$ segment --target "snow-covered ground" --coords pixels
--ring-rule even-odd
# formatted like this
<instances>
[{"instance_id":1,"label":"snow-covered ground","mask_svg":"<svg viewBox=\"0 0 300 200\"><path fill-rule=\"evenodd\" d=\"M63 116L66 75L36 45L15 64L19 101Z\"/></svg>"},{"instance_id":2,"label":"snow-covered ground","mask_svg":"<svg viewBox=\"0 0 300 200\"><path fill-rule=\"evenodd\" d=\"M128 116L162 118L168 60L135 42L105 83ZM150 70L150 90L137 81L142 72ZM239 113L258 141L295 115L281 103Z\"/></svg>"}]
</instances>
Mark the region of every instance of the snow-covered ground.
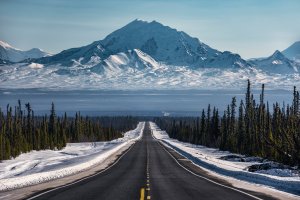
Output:
<instances>
[{"instance_id":1,"label":"snow-covered ground","mask_svg":"<svg viewBox=\"0 0 300 200\"><path fill-rule=\"evenodd\" d=\"M0 191L17 188L40 183L78 173L96 165L103 161L126 145L134 142L142 137L143 130L146 122L140 122L136 129L126 132L123 137L107 142L85 143L68 143L66 147L59 151L46 150L40 151L33 151L28 153L22 154L16 158L11 160L6 160L0 163Z\"/></svg>"},{"instance_id":2,"label":"snow-covered ground","mask_svg":"<svg viewBox=\"0 0 300 200\"><path fill-rule=\"evenodd\" d=\"M1 65L0 70L0 89L7 89L34 88L62 90L98 90L103 89L122 90L159 89L222 89L226 88L237 89L243 88L248 79L249 79L255 88L260 88L263 83L267 85L268 89L291 89L295 85L300 88L300 73L285 74L271 73L256 68L236 69L202 68L192 68L188 66L183 66L167 65L153 61L152 58L141 54L143 53L135 49L135 51L114 55L105 60L106 65L99 64L95 66L85 65L76 65L69 67L58 65L45 66L37 63L21 63Z\"/></svg>"},{"instance_id":3,"label":"snow-covered ground","mask_svg":"<svg viewBox=\"0 0 300 200\"><path fill-rule=\"evenodd\" d=\"M181 142L177 140L169 138L168 134L160 129L156 124L151 122L150 125L153 135L157 139L163 142L163 144L172 148L181 154L189 159L195 164L200 166L208 170L223 176L234 178L245 181L255 184L262 185L273 188L283 191L298 195L300 195L300 180L299 171L290 169L278 169L272 168L267 170L263 170L252 172L248 170L250 166L263 164L269 163L269 162L256 157L245 157L242 155L237 154L233 154L227 151L221 151L217 149L213 148L209 148L204 146ZM275 163L271 163L271 165L275 166Z\"/></svg>"}]
</instances>

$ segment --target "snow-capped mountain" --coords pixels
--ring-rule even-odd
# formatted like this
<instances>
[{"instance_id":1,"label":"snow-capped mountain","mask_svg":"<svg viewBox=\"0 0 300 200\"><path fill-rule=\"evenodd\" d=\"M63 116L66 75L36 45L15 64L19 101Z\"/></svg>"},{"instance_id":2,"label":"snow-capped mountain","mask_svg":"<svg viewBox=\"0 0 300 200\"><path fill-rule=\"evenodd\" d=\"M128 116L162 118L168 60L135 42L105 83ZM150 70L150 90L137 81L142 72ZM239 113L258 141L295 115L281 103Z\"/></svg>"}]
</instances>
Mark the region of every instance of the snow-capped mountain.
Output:
<instances>
[{"instance_id":1,"label":"snow-capped mountain","mask_svg":"<svg viewBox=\"0 0 300 200\"><path fill-rule=\"evenodd\" d=\"M280 51L276 50L272 55L266 58L254 59L250 61L258 68L264 71L274 73L287 74L296 73L300 72L300 65L284 56Z\"/></svg>"},{"instance_id":2,"label":"snow-capped mountain","mask_svg":"<svg viewBox=\"0 0 300 200\"><path fill-rule=\"evenodd\" d=\"M2 64L2 62L6 63L6 61L14 62L18 62L26 59L33 58L40 58L45 56L49 56L50 54L41 50L42 49L35 48L29 49L31 50L23 51L21 50L13 47L6 43L2 41L0 41L0 58Z\"/></svg>"},{"instance_id":3,"label":"snow-capped mountain","mask_svg":"<svg viewBox=\"0 0 300 200\"><path fill-rule=\"evenodd\" d=\"M223 52L216 50L201 42L196 38L191 37L185 33L161 24L155 21L149 22L139 20L135 20L121 28L115 31L102 40L94 42L92 44L82 47L69 49L53 56L35 60L34 62L45 64L60 64L66 66L93 64L98 64L102 62L110 56L130 50L138 49L152 57L155 61L169 65L182 66L186 66L198 68L200 67L205 68L209 67L216 68L240 68L249 67L250 65L238 55L227 51Z\"/></svg>"},{"instance_id":4,"label":"snow-capped mountain","mask_svg":"<svg viewBox=\"0 0 300 200\"><path fill-rule=\"evenodd\" d=\"M38 58L27 59L17 63L12 63L6 59L0 59L0 82L1 88L35 88L90 89L178 89L191 88L195 89L204 88L239 88L244 86L246 80L250 79L254 86L260 87L261 83L268 84L275 88L289 88L300 83L300 64L287 58L281 52L277 51L270 57L245 61L238 55L227 51L221 52L201 42L196 38L191 37L185 33L161 24L155 21L149 22L135 20L122 28L115 31L103 39L82 47L67 49L55 55Z\"/></svg>"},{"instance_id":5,"label":"snow-capped mountain","mask_svg":"<svg viewBox=\"0 0 300 200\"><path fill-rule=\"evenodd\" d=\"M289 47L283 51L282 52L286 57L296 62L300 63L300 41L298 41L296 42Z\"/></svg>"},{"instance_id":6,"label":"snow-capped mountain","mask_svg":"<svg viewBox=\"0 0 300 200\"><path fill-rule=\"evenodd\" d=\"M61 75L76 74L84 74L95 73L106 76L116 76L120 73L126 74L126 73L130 72L134 73L141 72L148 70L154 70L162 68L163 65L155 61L152 57L138 49L133 49L135 50L130 50L112 55L100 62L97 58L92 58L91 61L85 64L81 64L82 60L80 59L77 61L74 60L73 66L67 67L61 67L57 70L54 72Z\"/></svg>"}]
</instances>

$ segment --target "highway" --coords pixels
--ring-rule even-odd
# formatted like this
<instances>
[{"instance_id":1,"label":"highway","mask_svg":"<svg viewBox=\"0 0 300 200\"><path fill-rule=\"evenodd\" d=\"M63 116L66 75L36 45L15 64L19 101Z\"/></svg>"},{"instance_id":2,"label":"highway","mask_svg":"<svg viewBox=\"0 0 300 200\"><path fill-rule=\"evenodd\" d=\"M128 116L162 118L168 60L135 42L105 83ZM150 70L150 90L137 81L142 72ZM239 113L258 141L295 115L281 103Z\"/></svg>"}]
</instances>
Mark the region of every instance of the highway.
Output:
<instances>
[{"instance_id":1,"label":"highway","mask_svg":"<svg viewBox=\"0 0 300 200\"><path fill-rule=\"evenodd\" d=\"M175 152L163 146L156 140L152 137L148 122L146 125L142 139L136 143L127 151L108 169L94 176L72 184L52 190L42 192L31 197L30 199L40 199L63 200L69 199L76 200L82 200L86 199L91 200L134 200L132 199L141 200L147 199L160 200L186 200L193 199L234 200L273 199L262 194L239 190L232 187L222 180L218 181L210 177L199 168L194 166L191 162L187 160Z\"/></svg>"}]
</instances>

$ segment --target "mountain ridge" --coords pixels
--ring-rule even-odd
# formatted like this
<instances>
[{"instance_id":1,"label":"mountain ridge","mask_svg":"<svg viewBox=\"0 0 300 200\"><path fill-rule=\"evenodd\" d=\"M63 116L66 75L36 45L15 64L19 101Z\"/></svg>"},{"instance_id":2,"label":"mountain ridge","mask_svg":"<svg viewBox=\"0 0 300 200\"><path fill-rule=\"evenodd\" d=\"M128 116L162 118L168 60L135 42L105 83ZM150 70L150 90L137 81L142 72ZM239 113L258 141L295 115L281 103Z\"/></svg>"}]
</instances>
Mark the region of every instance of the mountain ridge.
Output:
<instances>
[{"instance_id":1,"label":"mountain ridge","mask_svg":"<svg viewBox=\"0 0 300 200\"><path fill-rule=\"evenodd\" d=\"M264 58L256 59L252 59L250 62L258 68L264 71L274 73L280 73L284 74L288 73L289 74L294 73L298 73L300 68L300 64L297 63L287 58L283 53L278 50L276 50L271 56Z\"/></svg>"},{"instance_id":2,"label":"mountain ridge","mask_svg":"<svg viewBox=\"0 0 300 200\"><path fill-rule=\"evenodd\" d=\"M161 24L155 21L150 22L135 20L113 32L101 40L95 41L85 46L67 49L57 54L40 58L30 58L17 63L13 63L0 59L0 79L1 87L8 88L17 88L21 87L28 88L99 89L146 89L207 88L229 88L242 87L248 78L254 85L267 84L280 88L294 86L300 79L300 67L298 63L288 58L281 52L277 50L270 56L265 58L245 60L239 55L226 50L222 52L212 48L199 40L185 33Z\"/></svg>"},{"instance_id":3,"label":"mountain ridge","mask_svg":"<svg viewBox=\"0 0 300 200\"><path fill-rule=\"evenodd\" d=\"M5 60L11 62L19 62L25 60L25 59L38 58L46 56L49 56L50 54L38 48L34 48L24 51L17 48L13 47L9 44L5 42L0 40L0 58L2 61Z\"/></svg>"},{"instance_id":4,"label":"mountain ridge","mask_svg":"<svg viewBox=\"0 0 300 200\"><path fill-rule=\"evenodd\" d=\"M139 49L149 55L158 62L161 62L170 65L197 67L218 67L222 68L241 67L249 67L249 64L237 54L234 54L228 51L222 52L212 48L202 42L198 39L190 36L184 32L163 25L156 21L148 22L139 20L135 20L106 36L103 40L96 41L88 45L80 47L65 50L55 55L46 58L36 59L34 62L45 64L60 64L70 66L72 66L74 62L80 59L82 64L90 62L91 58L95 56L102 61L112 55L130 50ZM228 57L228 62L223 61Z\"/></svg>"}]
</instances>

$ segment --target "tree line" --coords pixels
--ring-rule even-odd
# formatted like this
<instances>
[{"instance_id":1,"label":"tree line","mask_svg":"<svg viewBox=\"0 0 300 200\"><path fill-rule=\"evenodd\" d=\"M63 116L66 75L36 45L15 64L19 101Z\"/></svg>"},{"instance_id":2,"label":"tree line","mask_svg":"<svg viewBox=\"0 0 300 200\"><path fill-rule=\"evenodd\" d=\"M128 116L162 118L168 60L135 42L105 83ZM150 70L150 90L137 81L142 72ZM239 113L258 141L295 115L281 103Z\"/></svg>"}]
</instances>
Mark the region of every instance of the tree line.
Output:
<instances>
[{"instance_id":1,"label":"tree line","mask_svg":"<svg viewBox=\"0 0 300 200\"><path fill-rule=\"evenodd\" d=\"M227 107L223 114L220 114L218 109L209 105L207 109L203 109L200 117L173 117L155 118L155 122L163 129L166 130L170 137L178 140L195 144L203 145L246 155L253 156L258 156L286 164L300 166L300 123L299 100L299 93L294 86L292 103L280 106L278 102L271 105L264 100L265 94L265 87L263 83L259 100L255 100L251 88L250 80L248 80L247 90L245 94L245 98L237 104L236 97L233 97L231 102Z\"/></svg>"},{"instance_id":2,"label":"tree line","mask_svg":"<svg viewBox=\"0 0 300 200\"><path fill-rule=\"evenodd\" d=\"M135 128L139 119L127 116L121 117L94 117L82 116L79 111L73 116L69 117L66 113L62 116L57 116L55 110L55 106L53 102L51 106L50 115L36 116L35 115L29 102L25 104L25 111L22 107L21 101L19 99L18 105L13 108L8 104L4 112L0 107L0 160L4 160L16 157L22 153L28 152L32 150L43 150L47 149L58 150L66 146L66 142L84 142L107 141L122 137L122 133Z\"/></svg>"}]
</instances>

